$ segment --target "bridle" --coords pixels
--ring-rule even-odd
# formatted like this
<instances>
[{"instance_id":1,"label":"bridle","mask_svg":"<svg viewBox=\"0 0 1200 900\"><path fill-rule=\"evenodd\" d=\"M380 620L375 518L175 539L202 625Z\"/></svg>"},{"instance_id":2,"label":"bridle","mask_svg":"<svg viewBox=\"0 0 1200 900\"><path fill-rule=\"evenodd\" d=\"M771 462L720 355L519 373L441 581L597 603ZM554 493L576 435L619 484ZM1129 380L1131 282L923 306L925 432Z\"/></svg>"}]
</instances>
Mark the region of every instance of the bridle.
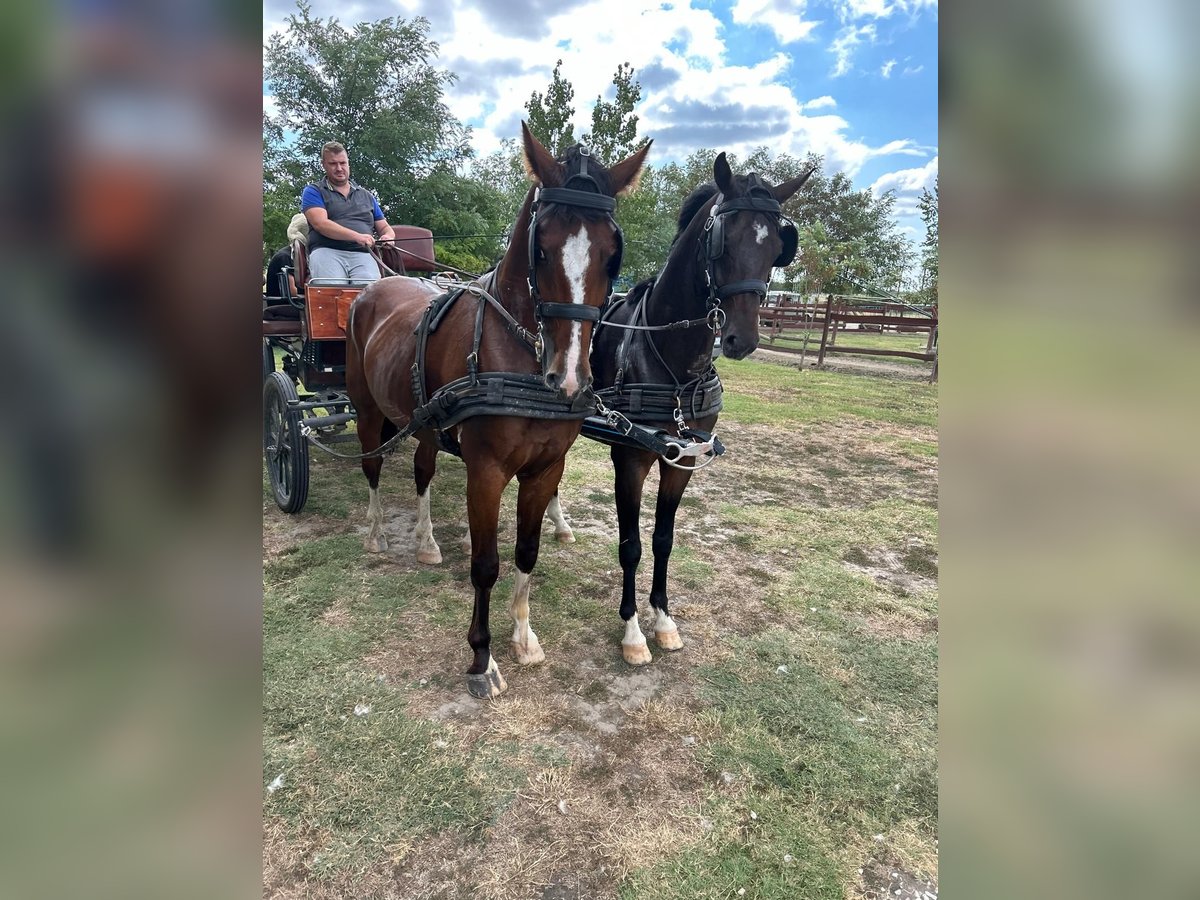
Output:
<instances>
[{"instance_id":1,"label":"bridle","mask_svg":"<svg viewBox=\"0 0 1200 900\"><path fill-rule=\"evenodd\" d=\"M536 188L532 202L527 240L528 248L528 273L527 280L534 308L538 331L535 346L536 356L540 362L544 345L543 337L544 321L551 318L596 322L600 319L602 307L543 300L537 281L537 231L540 213L545 213L547 204L603 211L615 230L618 250L615 264L610 267L606 298L611 295L614 269L618 269L623 248L623 234L612 214L616 205L615 199L601 192L600 186L587 170L590 153L582 146L579 151L582 166L579 172L569 177L562 188ZM576 182L580 188L569 187Z\"/></svg>"},{"instance_id":2,"label":"bridle","mask_svg":"<svg viewBox=\"0 0 1200 900\"><path fill-rule=\"evenodd\" d=\"M713 204L699 239L705 262L705 278L708 289L707 316L708 325L715 333L724 325L726 316L721 306L722 300L739 293L757 293L761 302L769 290L768 282L757 280L744 280L718 285L715 270L716 263L726 252L724 235L725 219L741 211L753 211L776 217L779 221L779 231L783 244L782 253L773 261L772 267L786 266L794 259L798 242L798 234L795 224L783 214L781 206L759 175L752 173L747 177L751 185L744 196Z\"/></svg>"}]
</instances>

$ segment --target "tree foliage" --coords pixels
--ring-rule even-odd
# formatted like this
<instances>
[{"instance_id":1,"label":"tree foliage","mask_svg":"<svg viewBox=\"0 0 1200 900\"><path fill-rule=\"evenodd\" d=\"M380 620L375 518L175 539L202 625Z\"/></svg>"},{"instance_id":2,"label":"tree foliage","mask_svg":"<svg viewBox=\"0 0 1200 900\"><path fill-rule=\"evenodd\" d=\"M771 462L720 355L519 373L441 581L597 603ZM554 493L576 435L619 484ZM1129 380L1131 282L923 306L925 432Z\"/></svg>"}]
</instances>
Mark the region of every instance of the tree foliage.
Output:
<instances>
[{"instance_id":1,"label":"tree foliage","mask_svg":"<svg viewBox=\"0 0 1200 900\"><path fill-rule=\"evenodd\" d=\"M637 139L637 125L640 118L633 112L641 96L641 84L633 78L634 69L630 63L626 62L619 65L612 82L616 89L613 101L607 101L598 95L592 113L592 130L585 134L583 140L600 158L610 162L615 162L626 157L642 147L646 142L647 138Z\"/></svg>"},{"instance_id":2,"label":"tree foliage","mask_svg":"<svg viewBox=\"0 0 1200 900\"><path fill-rule=\"evenodd\" d=\"M923 189L918 202L918 208L926 228L926 234L920 249L921 257L921 266L919 291L924 302L938 304L939 254L938 209L938 181L935 177L934 190Z\"/></svg>"},{"instance_id":3,"label":"tree foliage","mask_svg":"<svg viewBox=\"0 0 1200 900\"><path fill-rule=\"evenodd\" d=\"M572 121L575 111L573 106L574 88L561 74L562 59L558 59L554 69L551 82L544 94L533 92L525 105L528 115L528 124L535 137L557 157L576 142Z\"/></svg>"},{"instance_id":4,"label":"tree foliage","mask_svg":"<svg viewBox=\"0 0 1200 900\"><path fill-rule=\"evenodd\" d=\"M312 18L309 2L301 0L285 31L272 37L267 46L264 72L279 111L263 118L264 252L280 246L304 184L320 176L319 149L326 140L341 140L348 148L353 179L375 192L392 224L419 224L435 232L438 260L478 273L496 263L529 185L515 137L504 140L501 151L473 160L469 131L452 117L442 99L456 77L434 66L438 51L425 19L386 19L345 28L335 19ZM759 147L742 161L728 154L735 173L757 172L776 185L817 167L805 186L783 206L800 231L800 252L791 266L776 272L777 284L807 293L857 292L863 282L898 292L915 273L920 299L937 301L937 186L923 193L919 205L927 236L918 250L900 234L894 219L895 196L856 189L844 172L826 173L822 156L800 158ZM712 179L713 161L721 148L703 148L681 161L644 168L639 189L619 202L616 216L626 237L621 286L659 271L670 250L682 201L697 186ZM612 100L597 97L585 141L610 166L644 145L635 111L642 89L627 61L614 72ZM574 143L574 86L564 77L560 58L544 93L533 92L525 106L532 132L557 155Z\"/></svg>"},{"instance_id":5,"label":"tree foliage","mask_svg":"<svg viewBox=\"0 0 1200 900\"><path fill-rule=\"evenodd\" d=\"M439 47L429 37L429 22L420 16L411 20L387 18L346 28L335 19L313 18L310 5L302 0L284 32L272 35L265 52L264 76L274 94L278 113L264 118L264 189L271 180L273 212L292 194L297 200L304 184L320 176L319 149L328 140L339 140L347 147L353 179L375 193L386 216L393 221L430 227L440 214L439 204L468 192L456 170L471 154L468 130L453 118L441 97L456 76L433 66Z\"/></svg>"}]
</instances>

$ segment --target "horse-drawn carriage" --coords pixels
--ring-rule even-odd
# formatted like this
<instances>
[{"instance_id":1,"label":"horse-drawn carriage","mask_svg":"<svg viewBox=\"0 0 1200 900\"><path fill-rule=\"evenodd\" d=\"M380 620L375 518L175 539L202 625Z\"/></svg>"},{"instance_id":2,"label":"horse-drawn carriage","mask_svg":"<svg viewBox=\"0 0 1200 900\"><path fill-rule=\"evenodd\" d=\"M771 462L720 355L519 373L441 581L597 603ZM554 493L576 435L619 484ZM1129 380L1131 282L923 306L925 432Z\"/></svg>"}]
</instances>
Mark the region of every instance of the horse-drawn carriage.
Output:
<instances>
[{"instance_id":1,"label":"horse-drawn carriage","mask_svg":"<svg viewBox=\"0 0 1200 900\"><path fill-rule=\"evenodd\" d=\"M346 426L356 418L346 391L346 318L348 309L365 285L331 280L310 280L305 242L299 240L292 243L292 274L298 293L291 293L286 271L278 284L266 287L284 301L263 308L264 449L273 498L280 509L291 514L300 511L306 502L309 485L309 444L357 443L357 437ZM432 231L414 226L394 225L396 241L379 245L374 252L385 277L429 275L437 271Z\"/></svg>"},{"instance_id":2,"label":"horse-drawn carriage","mask_svg":"<svg viewBox=\"0 0 1200 900\"><path fill-rule=\"evenodd\" d=\"M609 167L577 144L556 159L524 128L524 153L532 181L503 258L492 272L452 290L426 279L388 276L367 287L305 283L302 251L295 256L302 296L288 299L296 315L287 325L264 318L264 450L274 499L285 512L299 511L308 491L308 444L357 439L368 492L366 550L388 550L378 486L383 455L409 436L415 437L413 468L418 508L414 537L417 561L434 565L442 560L430 519L429 491L439 450L459 455L466 465L474 611L467 639L475 655L467 674L470 693L493 698L507 687L490 649L489 604L498 573L497 534L501 491L518 479L512 655L523 666L545 659L529 619L529 591L544 517L552 518L559 539L570 535L556 492L570 446L580 434L612 446L622 571L623 657L633 666L652 661L635 613L634 576L642 555L638 521L643 484L653 464L661 467L653 546L655 565L650 597L656 642L665 651L684 646L668 610L666 579L677 508L692 472L723 452L712 431L721 407L721 384L710 359L714 333L720 332L723 354L741 360L758 345L758 308L773 267L788 264L796 252L797 229L782 213L781 203L797 191L812 171L775 187L754 174L735 177L721 153L714 163L714 182L699 187L684 201L675 242L659 276L641 282L620 302L611 302L613 281L620 272L623 238L614 216L617 199L635 185L649 145ZM435 269L431 235L400 227L399 272ZM283 350L283 371L275 370L275 348ZM412 237L429 241L414 251Z\"/></svg>"}]
</instances>

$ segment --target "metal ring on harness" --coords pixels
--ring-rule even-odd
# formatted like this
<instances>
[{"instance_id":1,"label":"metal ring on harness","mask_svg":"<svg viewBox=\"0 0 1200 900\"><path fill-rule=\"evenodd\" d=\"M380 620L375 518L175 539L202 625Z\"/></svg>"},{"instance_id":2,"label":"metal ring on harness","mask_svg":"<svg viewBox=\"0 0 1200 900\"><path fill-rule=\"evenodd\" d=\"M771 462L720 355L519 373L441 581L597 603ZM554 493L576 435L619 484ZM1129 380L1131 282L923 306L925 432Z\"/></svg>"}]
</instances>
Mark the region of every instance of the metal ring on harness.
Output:
<instances>
[{"instance_id":1,"label":"metal ring on harness","mask_svg":"<svg viewBox=\"0 0 1200 900\"><path fill-rule=\"evenodd\" d=\"M707 317L707 323L709 328L715 333L721 330L724 326L726 322L726 315L723 309L718 305L712 308Z\"/></svg>"}]
</instances>

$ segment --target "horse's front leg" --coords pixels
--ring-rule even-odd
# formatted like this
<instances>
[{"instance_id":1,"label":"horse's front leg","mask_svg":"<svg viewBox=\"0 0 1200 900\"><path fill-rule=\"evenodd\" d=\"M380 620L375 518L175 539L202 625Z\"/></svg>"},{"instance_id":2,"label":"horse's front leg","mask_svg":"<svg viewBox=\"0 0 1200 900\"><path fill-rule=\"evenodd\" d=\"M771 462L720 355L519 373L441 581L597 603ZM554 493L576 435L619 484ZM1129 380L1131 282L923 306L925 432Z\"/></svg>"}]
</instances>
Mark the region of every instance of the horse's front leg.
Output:
<instances>
[{"instance_id":1,"label":"horse's front leg","mask_svg":"<svg viewBox=\"0 0 1200 900\"><path fill-rule=\"evenodd\" d=\"M531 575L539 554L542 522L549 504L553 502L565 463L565 458L537 475L521 480L517 504L517 538L515 550L516 573L510 609L515 626L510 646L519 664L528 665L542 662L545 656L537 637L530 625L529 597Z\"/></svg>"},{"instance_id":2,"label":"horse's front leg","mask_svg":"<svg viewBox=\"0 0 1200 900\"><path fill-rule=\"evenodd\" d=\"M652 547L654 562L650 601L656 615L654 627L656 641L662 649L670 651L682 649L683 645L676 624L669 614L669 600L667 592L667 576L669 560L673 547L676 514L683 495L692 475L692 469L678 469L660 462L660 482L657 499Z\"/></svg>"},{"instance_id":3,"label":"horse's front leg","mask_svg":"<svg viewBox=\"0 0 1200 900\"><path fill-rule=\"evenodd\" d=\"M636 595L636 575L641 557L641 546L639 530L640 507L644 482L656 455L632 448L614 445L610 451L615 471L615 496L617 509L619 545L618 554L623 573L620 615L625 624L625 633L622 640L622 651L625 661L631 665L645 665L653 660L638 622Z\"/></svg>"},{"instance_id":4,"label":"horse's front leg","mask_svg":"<svg viewBox=\"0 0 1200 900\"><path fill-rule=\"evenodd\" d=\"M467 639L475 655L467 674L468 691L473 696L483 699L494 699L506 689L507 685L490 651L489 613L491 592L498 576L497 527L501 495L509 477L493 462L468 463L467 474L468 515L471 535L471 578L475 591L474 611Z\"/></svg>"}]
</instances>

